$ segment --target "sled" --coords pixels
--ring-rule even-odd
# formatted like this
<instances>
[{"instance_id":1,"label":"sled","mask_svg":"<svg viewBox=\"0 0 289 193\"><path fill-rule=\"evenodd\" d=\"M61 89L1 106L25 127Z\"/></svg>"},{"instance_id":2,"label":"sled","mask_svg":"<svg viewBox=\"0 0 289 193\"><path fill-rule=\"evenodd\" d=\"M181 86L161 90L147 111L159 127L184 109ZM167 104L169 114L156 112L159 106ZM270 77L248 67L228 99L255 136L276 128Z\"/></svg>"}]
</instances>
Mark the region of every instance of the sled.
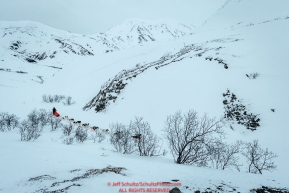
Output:
<instances>
[{"instance_id":1,"label":"sled","mask_svg":"<svg viewBox=\"0 0 289 193\"><path fill-rule=\"evenodd\" d=\"M56 113L55 111L54 116L59 117L60 115L57 111Z\"/></svg>"}]
</instances>

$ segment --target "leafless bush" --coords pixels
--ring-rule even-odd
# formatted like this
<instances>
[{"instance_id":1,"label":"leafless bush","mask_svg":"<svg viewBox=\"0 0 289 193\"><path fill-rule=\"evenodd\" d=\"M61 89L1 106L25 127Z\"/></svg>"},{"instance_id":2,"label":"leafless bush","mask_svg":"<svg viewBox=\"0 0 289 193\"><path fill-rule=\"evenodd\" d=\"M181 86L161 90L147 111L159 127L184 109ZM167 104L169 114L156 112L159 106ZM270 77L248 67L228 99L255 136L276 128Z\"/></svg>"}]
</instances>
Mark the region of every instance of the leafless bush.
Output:
<instances>
[{"instance_id":1,"label":"leafless bush","mask_svg":"<svg viewBox=\"0 0 289 193\"><path fill-rule=\"evenodd\" d=\"M170 149L176 163L181 164L194 164L198 166L206 166L209 156L208 146L216 141L215 136L223 136L223 131L221 128L222 119L215 120L215 118L211 119L205 115L201 118L197 117L197 112L190 110L187 114L182 115L180 111L172 115L168 116L166 121L164 130L165 134L165 139L168 141Z\"/></svg>"},{"instance_id":2,"label":"leafless bush","mask_svg":"<svg viewBox=\"0 0 289 193\"><path fill-rule=\"evenodd\" d=\"M0 112L0 131L4 131L3 132L7 129L9 132L12 128L13 129L19 125L19 117L18 117L14 114L10 114L6 112L2 112L1 114Z\"/></svg>"},{"instance_id":3,"label":"leafless bush","mask_svg":"<svg viewBox=\"0 0 289 193\"><path fill-rule=\"evenodd\" d=\"M35 128L38 127L40 122L39 115L37 111L38 110L33 110L32 112L28 114L28 121L31 126L31 127Z\"/></svg>"},{"instance_id":4,"label":"leafless bush","mask_svg":"<svg viewBox=\"0 0 289 193\"><path fill-rule=\"evenodd\" d=\"M135 135L139 135L140 137L135 139L136 141L138 152L140 156L154 156L158 155L157 151L158 151L160 147L159 144L160 139L153 133L148 122L144 122L142 117L136 117L134 121L130 123L130 127L132 131Z\"/></svg>"},{"instance_id":5,"label":"leafless bush","mask_svg":"<svg viewBox=\"0 0 289 193\"><path fill-rule=\"evenodd\" d=\"M261 74L257 73L252 73L254 74L249 74L251 75L253 79L255 79Z\"/></svg>"},{"instance_id":6,"label":"leafless bush","mask_svg":"<svg viewBox=\"0 0 289 193\"><path fill-rule=\"evenodd\" d=\"M19 120L20 118L13 114L12 114L8 115L8 116L6 120L6 126L10 132L11 128L13 129L18 126L19 122Z\"/></svg>"},{"instance_id":7,"label":"leafless bush","mask_svg":"<svg viewBox=\"0 0 289 193\"><path fill-rule=\"evenodd\" d=\"M210 164L213 168L220 169L224 170L224 169L233 167L240 171L239 165L240 166L242 165L238 163L239 159L238 154L241 152L243 143L244 142L238 141L234 144L229 144L231 145L221 142L223 141L218 141L218 142L209 147L209 155L210 153L209 160Z\"/></svg>"},{"instance_id":8,"label":"leafless bush","mask_svg":"<svg viewBox=\"0 0 289 193\"><path fill-rule=\"evenodd\" d=\"M87 130L82 129L80 126L78 127L77 128L75 132L75 138L77 142L82 143L86 140L88 136L87 131Z\"/></svg>"},{"instance_id":9,"label":"leafless bush","mask_svg":"<svg viewBox=\"0 0 289 193\"><path fill-rule=\"evenodd\" d=\"M5 120L0 118L0 131L4 132L5 130Z\"/></svg>"},{"instance_id":10,"label":"leafless bush","mask_svg":"<svg viewBox=\"0 0 289 193\"><path fill-rule=\"evenodd\" d=\"M66 97L63 95L54 95L54 102L57 102L58 103Z\"/></svg>"},{"instance_id":11,"label":"leafless bush","mask_svg":"<svg viewBox=\"0 0 289 193\"><path fill-rule=\"evenodd\" d=\"M48 103L49 103L49 99L47 95L42 95L42 101Z\"/></svg>"},{"instance_id":12,"label":"leafless bush","mask_svg":"<svg viewBox=\"0 0 289 193\"><path fill-rule=\"evenodd\" d=\"M52 95L48 95L48 101L51 103L55 102L54 101L54 97Z\"/></svg>"},{"instance_id":13,"label":"leafless bush","mask_svg":"<svg viewBox=\"0 0 289 193\"><path fill-rule=\"evenodd\" d=\"M66 97L64 102L62 103L65 105L71 105L75 103L75 101L72 101L72 97L68 96L70 97Z\"/></svg>"},{"instance_id":14,"label":"leafless bush","mask_svg":"<svg viewBox=\"0 0 289 193\"><path fill-rule=\"evenodd\" d=\"M124 125L120 123L114 123L109 126L110 128L110 142L113 146L115 148L116 152L121 152L124 154L130 154L136 151L136 147L134 143L131 138L132 133L131 128Z\"/></svg>"},{"instance_id":15,"label":"leafless bush","mask_svg":"<svg viewBox=\"0 0 289 193\"><path fill-rule=\"evenodd\" d=\"M58 103L62 101L62 100L66 98L65 97L64 95L53 95L55 96L51 95L42 95L42 101L47 103L51 103L55 102Z\"/></svg>"},{"instance_id":16,"label":"leafless bush","mask_svg":"<svg viewBox=\"0 0 289 193\"><path fill-rule=\"evenodd\" d=\"M42 128L49 123L49 120L50 116L49 118L50 113L44 109L40 109L39 111L35 110L34 110L30 113L28 115L28 120L31 124L32 126L36 126L40 125Z\"/></svg>"},{"instance_id":17,"label":"leafless bush","mask_svg":"<svg viewBox=\"0 0 289 193\"><path fill-rule=\"evenodd\" d=\"M72 134L73 129L73 125L71 124L67 125L64 125L62 129L64 136L70 136L71 132Z\"/></svg>"},{"instance_id":18,"label":"leafless bush","mask_svg":"<svg viewBox=\"0 0 289 193\"><path fill-rule=\"evenodd\" d=\"M167 156L165 155L169 152L165 149L163 149L162 153L158 155Z\"/></svg>"},{"instance_id":19,"label":"leafless bush","mask_svg":"<svg viewBox=\"0 0 289 193\"><path fill-rule=\"evenodd\" d=\"M248 169L247 172L256 174L258 173L262 174L263 171L272 171L276 169L278 167L274 164L273 159L274 158L278 156L275 153L267 151L269 150L267 149L265 150L260 147L258 143L258 140L253 140L255 141L251 142L245 144L245 148L243 152L243 155L246 157L248 165Z\"/></svg>"},{"instance_id":20,"label":"leafless bush","mask_svg":"<svg viewBox=\"0 0 289 193\"><path fill-rule=\"evenodd\" d=\"M65 137L62 142L64 144L68 145L72 145L74 142L74 137L72 136L67 136L69 137Z\"/></svg>"},{"instance_id":21,"label":"leafless bush","mask_svg":"<svg viewBox=\"0 0 289 193\"><path fill-rule=\"evenodd\" d=\"M44 109L40 109L38 113L38 117L41 127L43 127L49 123L49 113L50 115L49 111L47 111Z\"/></svg>"},{"instance_id":22,"label":"leafless bush","mask_svg":"<svg viewBox=\"0 0 289 193\"><path fill-rule=\"evenodd\" d=\"M62 141L63 144L70 145L74 143L74 137L76 136L71 136L71 135L73 132L74 128L72 124L68 124L70 125L64 125L62 129L64 137L64 139Z\"/></svg>"},{"instance_id":23,"label":"leafless bush","mask_svg":"<svg viewBox=\"0 0 289 193\"><path fill-rule=\"evenodd\" d=\"M19 126L19 132L21 136L21 141L26 141L35 140L39 137L41 136L42 128L38 125L35 124L35 122L31 122L31 120L23 120Z\"/></svg>"},{"instance_id":24,"label":"leafless bush","mask_svg":"<svg viewBox=\"0 0 289 193\"><path fill-rule=\"evenodd\" d=\"M56 117L52 114L49 114L48 117L49 123L51 127L51 131L55 131L57 128L62 127L61 119L60 117Z\"/></svg>"},{"instance_id":25,"label":"leafless bush","mask_svg":"<svg viewBox=\"0 0 289 193\"><path fill-rule=\"evenodd\" d=\"M105 134L102 132L98 130L96 130L94 134L91 135L90 139L94 141L94 144L97 140L98 143L102 142L105 138Z\"/></svg>"},{"instance_id":26,"label":"leafless bush","mask_svg":"<svg viewBox=\"0 0 289 193\"><path fill-rule=\"evenodd\" d=\"M256 79L260 74L256 72L257 73L252 73L249 75L246 76L250 79Z\"/></svg>"},{"instance_id":27,"label":"leafless bush","mask_svg":"<svg viewBox=\"0 0 289 193\"><path fill-rule=\"evenodd\" d=\"M45 126L48 122L48 113L46 110L42 109L38 110L40 111L34 110L26 116L28 117L27 120L22 121L19 127L19 132L21 136L21 141L28 141L37 139L41 134L44 125Z\"/></svg>"}]
</instances>

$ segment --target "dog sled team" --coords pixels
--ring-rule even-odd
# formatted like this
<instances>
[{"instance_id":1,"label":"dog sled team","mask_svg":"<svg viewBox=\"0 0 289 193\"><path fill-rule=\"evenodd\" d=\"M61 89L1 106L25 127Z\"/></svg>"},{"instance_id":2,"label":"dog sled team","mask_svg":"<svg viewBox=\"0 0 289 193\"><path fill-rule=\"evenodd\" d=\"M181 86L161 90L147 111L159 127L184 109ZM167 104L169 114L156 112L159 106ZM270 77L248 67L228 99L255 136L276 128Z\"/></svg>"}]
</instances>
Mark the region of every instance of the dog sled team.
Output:
<instances>
[{"instance_id":1,"label":"dog sled team","mask_svg":"<svg viewBox=\"0 0 289 193\"><path fill-rule=\"evenodd\" d=\"M68 116L66 116L62 117L63 120L67 120L71 123L72 123L76 126L82 126L84 128L88 128L86 129L90 128L93 131L99 131L99 127L95 126L90 127L89 123L83 123L80 121L75 121L74 118L68 118ZM136 141L136 142L140 140L141 138L141 134L136 134L132 136L131 135L132 140ZM52 112L55 117L60 117L60 115L57 111L55 107L53 107ZM120 138L121 134L121 132L117 132L115 134L114 132L114 136L117 138ZM109 130L107 129L102 129L101 131L106 134L109 134Z\"/></svg>"},{"instance_id":2,"label":"dog sled team","mask_svg":"<svg viewBox=\"0 0 289 193\"><path fill-rule=\"evenodd\" d=\"M75 121L74 118L68 118L68 116L61 117L59 113L57 111L55 107L53 107L52 112L55 117L60 117L64 120L68 120L69 122L74 124L74 126L82 126L84 128L88 128L86 129L90 128L93 131L99 131L99 127L95 126L90 127L89 123L83 123L80 121ZM109 134L109 130L107 129L102 129L101 131L106 134Z\"/></svg>"}]
</instances>

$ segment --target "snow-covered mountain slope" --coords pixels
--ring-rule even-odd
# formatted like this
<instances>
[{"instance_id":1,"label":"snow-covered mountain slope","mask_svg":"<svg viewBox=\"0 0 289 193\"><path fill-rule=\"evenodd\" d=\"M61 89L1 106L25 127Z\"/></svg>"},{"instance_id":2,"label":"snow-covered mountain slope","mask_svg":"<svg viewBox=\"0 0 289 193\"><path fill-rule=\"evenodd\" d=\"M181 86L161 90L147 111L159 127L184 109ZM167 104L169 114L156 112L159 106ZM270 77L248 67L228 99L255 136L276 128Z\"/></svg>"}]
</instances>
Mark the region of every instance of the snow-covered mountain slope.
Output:
<instances>
[{"instance_id":1,"label":"snow-covered mountain slope","mask_svg":"<svg viewBox=\"0 0 289 193\"><path fill-rule=\"evenodd\" d=\"M102 33L89 36L75 34L59 30L34 22L10 22L0 21L1 42L0 47L1 67L1 72L7 72L5 76L9 76L12 83L4 85L15 87L14 81L23 83L31 80L42 83L48 78L64 68L68 68L71 66L62 58L71 58L72 54L85 57L90 57L113 51L156 41L173 40L183 36L191 34L193 27L189 25L188 26L173 20L164 20L152 22L152 24L146 23L142 20L134 20L127 21L123 24L113 28L105 34ZM27 66L34 66L34 68L30 68ZM28 64L22 65L23 62Z\"/></svg>"},{"instance_id":2,"label":"snow-covered mountain slope","mask_svg":"<svg viewBox=\"0 0 289 193\"><path fill-rule=\"evenodd\" d=\"M4 54L11 55L31 63L36 63L39 61L47 59L52 59L61 55L74 54L84 56L92 56L97 53L102 53L107 48L104 42L98 43L94 40L83 35L75 34L55 29L44 25L39 23L27 21L19 22L10 22L0 21L1 41L1 48L4 49L2 53L2 58Z\"/></svg>"},{"instance_id":3,"label":"snow-covered mountain slope","mask_svg":"<svg viewBox=\"0 0 289 193\"><path fill-rule=\"evenodd\" d=\"M247 162L241 158L241 171L231 170L222 170L175 164L169 152L166 156L152 157L114 153L108 137L101 143L95 143L91 140L67 146L62 144L63 138L61 129L51 132L51 128L47 126L37 140L29 142L20 141L19 129L0 133L0 156L5 158L0 160L0 192L51 192L67 188L67 192L119 192L121 188L141 188L134 186L107 186L108 182L171 182L176 179L181 181L180 189L184 193L193 193L198 190L202 192L246 192L264 186L280 188L289 187L288 178L289 167L287 162L289 149L287 122L289 103L288 52L289 37L288 18L255 25L243 26L243 28L210 30L179 38L173 41L150 42L142 46L128 47L115 52L84 57L76 54L63 54L56 58L42 61L35 65L22 60L16 63L14 57L6 57L0 64L6 68L15 63L30 72L35 70L39 64L51 65L64 64L69 67L60 69L41 84L29 81L25 83L11 80L12 73L0 71L0 106L2 112L14 113L23 120L34 109L44 108L50 110L54 105L61 115L106 129L113 123L119 122L127 125L136 116L141 116L149 123L154 133L163 139L164 122L168 116L179 110L186 112L190 109L196 110L199 114L207 113L210 118L224 116L227 90L235 94L240 104L245 105L246 111L260 118L259 125L255 131L248 130L245 125L239 124L237 120L226 122L224 129L226 133L226 143L241 140L248 142L258 138L261 148L267 148L279 156L274 160L278 170L271 173L265 171L262 175L246 173ZM76 103L70 106L59 103L46 103L41 99L44 94L71 96ZM124 167L119 174L104 168L110 165L116 167ZM95 107L105 101L105 109L96 112ZM255 79L249 77L253 73L260 75ZM226 16L233 18L242 16L231 14ZM238 7L234 7L234 13L238 13ZM164 139L163 147L167 148L167 143ZM89 108L82 109L88 104ZM64 120L62 124L69 124ZM259 1L250 1L252 4Z\"/></svg>"},{"instance_id":4,"label":"snow-covered mountain slope","mask_svg":"<svg viewBox=\"0 0 289 193\"><path fill-rule=\"evenodd\" d=\"M34 22L0 22L1 42L2 58L4 54L9 54L32 63L49 58L51 59L56 57L60 54L74 54L84 56L92 56L109 50L113 50L135 46L142 45L147 42L162 40L168 41L168 40L192 34L193 26L184 24L170 19L154 21L147 21L135 19L126 21L121 25L112 27L108 32L89 36L74 34L59 30Z\"/></svg>"},{"instance_id":5,"label":"snow-covered mountain slope","mask_svg":"<svg viewBox=\"0 0 289 193\"><path fill-rule=\"evenodd\" d=\"M163 41L174 40L181 37L193 34L194 26L170 19L165 19L153 21L154 20L133 19L129 19L122 24L111 28L104 34L106 39L107 39L115 45L120 48L125 48L135 46L143 45L148 42L159 41Z\"/></svg>"},{"instance_id":6,"label":"snow-covered mountain slope","mask_svg":"<svg viewBox=\"0 0 289 193\"><path fill-rule=\"evenodd\" d=\"M164 18L171 18L190 23L196 26L201 24L227 0L193 0L180 2L173 0L148 0L144 1L126 0L119 1L111 0L100 0L64 1L59 2L58 0L42 1L28 0L24 1L20 0L14 0L8 1L2 0L0 8L0 20L9 21L14 21L25 20L36 21L55 28L81 34L94 34L102 32L103 33L113 26L121 23L128 18L141 18L153 20Z\"/></svg>"},{"instance_id":7,"label":"snow-covered mountain slope","mask_svg":"<svg viewBox=\"0 0 289 193\"><path fill-rule=\"evenodd\" d=\"M203 28L208 30L228 28L226 29L232 29L240 27L256 25L264 23L273 22L278 20L282 20L289 19L289 12L288 10L289 6L289 2L285 0L269 0L265 2L261 0L227 0L222 7L221 6L215 14L214 14L203 24Z\"/></svg>"}]
</instances>

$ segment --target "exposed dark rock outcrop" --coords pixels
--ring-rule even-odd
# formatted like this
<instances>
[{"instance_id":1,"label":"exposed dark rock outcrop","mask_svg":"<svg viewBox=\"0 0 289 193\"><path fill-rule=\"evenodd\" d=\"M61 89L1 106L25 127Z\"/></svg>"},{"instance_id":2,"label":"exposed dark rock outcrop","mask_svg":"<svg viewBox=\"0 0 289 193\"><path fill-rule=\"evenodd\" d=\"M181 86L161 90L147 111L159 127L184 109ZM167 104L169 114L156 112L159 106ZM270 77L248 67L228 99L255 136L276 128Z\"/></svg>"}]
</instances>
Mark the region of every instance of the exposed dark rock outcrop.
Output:
<instances>
[{"instance_id":1,"label":"exposed dark rock outcrop","mask_svg":"<svg viewBox=\"0 0 289 193\"><path fill-rule=\"evenodd\" d=\"M250 190L251 193L289 193L289 189L287 188L275 188L267 186L262 186L261 188L253 189Z\"/></svg>"},{"instance_id":2,"label":"exposed dark rock outcrop","mask_svg":"<svg viewBox=\"0 0 289 193\"><path fill-rule=\"evenodd\" d=\"M260 118L257 117L259 116L248 112L249 111L245 108L247 107L241 103L241 100L237 100L237 98L235 94L230 92L228 89L226 93L223 93L223 98L224 96L225 100L223 100L224 108L225 109L224 116L227 120L231 120L235 121L239 124L243 125L248 129L252 130L252 131L256 130L256 128L260 126L259 121L260 123Z\"/></svg>"}]
</instances>

